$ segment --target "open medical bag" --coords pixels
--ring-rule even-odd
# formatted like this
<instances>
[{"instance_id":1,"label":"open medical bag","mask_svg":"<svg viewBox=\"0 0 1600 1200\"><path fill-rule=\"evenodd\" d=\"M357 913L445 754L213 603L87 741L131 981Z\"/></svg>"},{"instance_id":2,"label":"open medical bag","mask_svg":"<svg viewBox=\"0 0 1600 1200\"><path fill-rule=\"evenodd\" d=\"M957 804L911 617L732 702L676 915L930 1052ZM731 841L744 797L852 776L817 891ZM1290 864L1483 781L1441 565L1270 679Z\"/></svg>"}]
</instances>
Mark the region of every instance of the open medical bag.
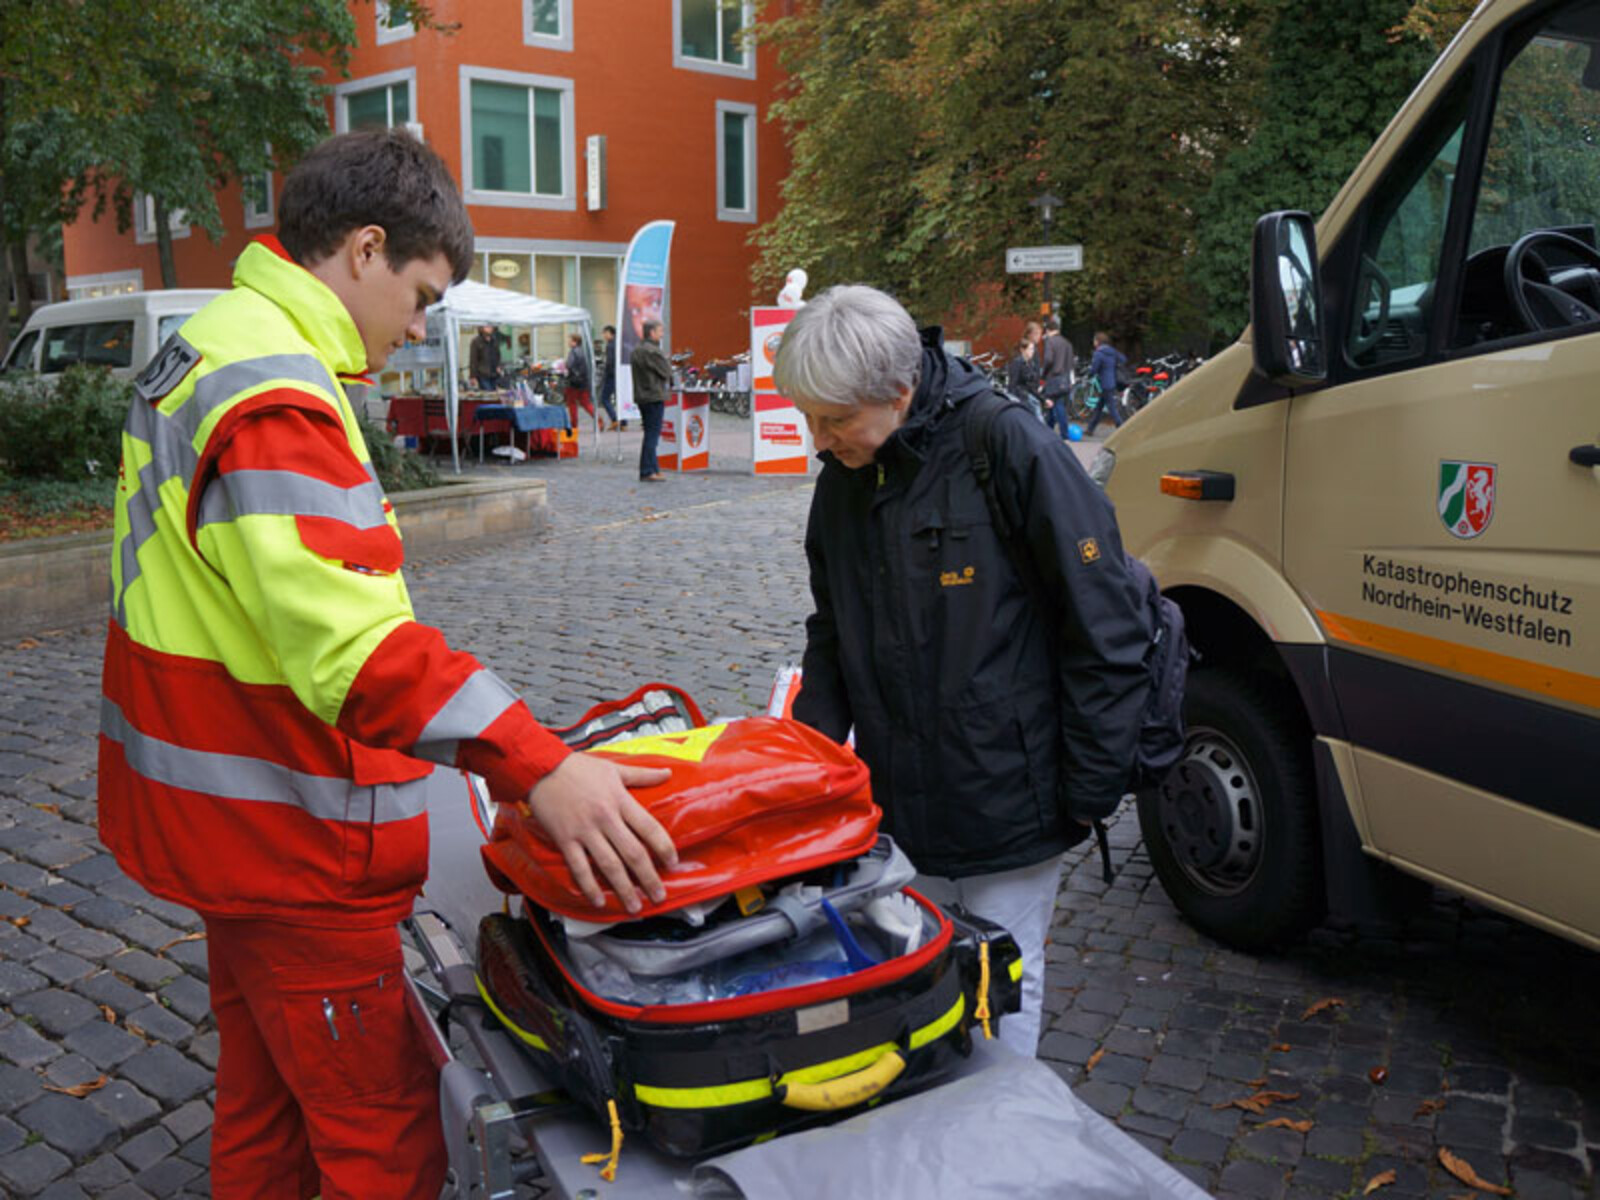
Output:
<instances>
[{"instance_id":1,"label":"open medical bag","mask_svg":"<svg viewBox=\"0 0 1600 1200\"><path fill-rule=\"evenodd\" d=\"M680 869L663 876L667 898L631 917L611 895L604 910L591 906L573 884L562 857L525 815L502 807L483 853L490 876L502 890L521 896L521 912L486 916L479 928L478 977L482 999L574 1098L612 1123L613 1137L637 1131L670 1155L693 1156L731 1148L937 1083L971 1047L975 1024L986 1032L1020 1004L1021 957L1012 937L993 923L935 905L906 886L915 871L878 825L865 766L849 751L795 721L761 716L705 726L687 696L654 684L561 732L569 740L635 765L671 768L670 782L634 793L667 829L679 851ZM607 721L634 736L605 742L600 729ZM661 719L638 720L642 708Z\"/></svg>"}]
</instances>

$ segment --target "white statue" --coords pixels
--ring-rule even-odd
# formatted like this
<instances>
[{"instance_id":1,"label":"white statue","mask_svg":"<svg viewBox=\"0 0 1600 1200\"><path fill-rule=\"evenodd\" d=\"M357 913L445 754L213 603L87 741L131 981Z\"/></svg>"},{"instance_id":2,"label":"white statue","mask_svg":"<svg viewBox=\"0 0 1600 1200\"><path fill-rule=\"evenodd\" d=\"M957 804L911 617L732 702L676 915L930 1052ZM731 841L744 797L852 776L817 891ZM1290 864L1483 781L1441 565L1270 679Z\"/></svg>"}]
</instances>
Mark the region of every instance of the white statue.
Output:
<instances>
[{"instance_id":1,"label":"white statue","mask_svg":"<svg viewBox=\"0 0 1600 1200\"><path fill-rule=\"evenodd\" d=\"M807 271L796 267L788 273L785 284L777 298L778 307L796 309L804 306L803 293L808 281Z\"/></svg>"}]
</instances>

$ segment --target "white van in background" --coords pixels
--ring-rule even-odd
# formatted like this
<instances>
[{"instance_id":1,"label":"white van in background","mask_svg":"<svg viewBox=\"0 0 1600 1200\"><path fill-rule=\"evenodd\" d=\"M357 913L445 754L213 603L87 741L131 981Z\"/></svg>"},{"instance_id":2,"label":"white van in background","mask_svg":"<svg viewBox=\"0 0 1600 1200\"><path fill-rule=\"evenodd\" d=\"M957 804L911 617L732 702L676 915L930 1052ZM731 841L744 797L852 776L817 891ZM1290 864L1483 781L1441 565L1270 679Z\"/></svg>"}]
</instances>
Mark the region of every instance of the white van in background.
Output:
<instances>
[{"instance_id":1,"label":"white van in background","mask_svg":"<svg viewBox=\"0 0 1600 1200\"><path fill-rule=\"evenodd\" d=\"M32 371L44 376L54 376L77 362L107 366L116 377L132 379L154 356L161 344L190 316L222 292L216 289L170 289L138 292L48 304L35 310L7 353L0 371Z\"/></svg>"}]
</instances>

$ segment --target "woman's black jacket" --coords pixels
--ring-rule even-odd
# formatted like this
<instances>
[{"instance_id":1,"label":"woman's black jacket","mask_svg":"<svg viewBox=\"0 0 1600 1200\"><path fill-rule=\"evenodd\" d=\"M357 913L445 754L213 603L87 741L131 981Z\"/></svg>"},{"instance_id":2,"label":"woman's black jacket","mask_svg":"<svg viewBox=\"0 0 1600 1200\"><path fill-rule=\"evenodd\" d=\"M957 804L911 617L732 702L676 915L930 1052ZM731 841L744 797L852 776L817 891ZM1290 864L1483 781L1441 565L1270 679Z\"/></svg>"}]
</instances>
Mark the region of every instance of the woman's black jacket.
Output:
<instances>
[{"instance_id":1,"label":"woman's black jacket","mask_svg":"<svg viewBox=\"0 0 1600 1200\"><path fill-rule=\"evenodd\" d=\"M989 386L966 361L945 355L937 330L924 332L923 376L905 421L864 469L850 470L824 452L805 540L816 612L809 619L796 717L838 741L853 727L889 831L923 872L960 878L1034 864L1082 840L1092 819L1108 816L1123 796L1149 686L1144 660L1151 634L1147 609L1127 571L1112 507L1065 444L1018 405L1000 414L990 427L998 492L1025 546L1040 595L1036 600L996 536L963 439L969 399Z\"/></svg>"}]
</instances>

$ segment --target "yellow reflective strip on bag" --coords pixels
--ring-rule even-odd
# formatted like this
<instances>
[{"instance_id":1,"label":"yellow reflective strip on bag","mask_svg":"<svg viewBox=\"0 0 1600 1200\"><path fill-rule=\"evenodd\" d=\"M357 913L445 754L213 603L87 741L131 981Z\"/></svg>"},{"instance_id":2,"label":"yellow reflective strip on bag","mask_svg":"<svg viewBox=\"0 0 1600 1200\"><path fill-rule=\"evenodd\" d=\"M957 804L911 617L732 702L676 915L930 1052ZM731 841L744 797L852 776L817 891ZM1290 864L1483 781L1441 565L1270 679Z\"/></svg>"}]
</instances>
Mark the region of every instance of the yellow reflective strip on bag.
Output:
<instances>
[{"instance_id":1,"label":"yellow reflective strip on bag","mask_svg":"<svg viewBox=\"0 0 1600 1200\"><path fill-rule=\"evenodd\" d=\"M1024 971L1022 960L1019 958L1011 962L1008 968L1008 972L1010 979L1014 982L1018 981L1022 978Z\"/></svg>"},{"instance_id":2,"label":"yellow reflective strip on bag","mask_svg":"<svg viewBox=\"0 0 1600 1200\"><path fill-rule=\"evenodd\" d=\"M761 1078L714 1086L681 1088L636 1084L633 1091L640 1102L663 1108L690 1109L724 1107L771 1098L773 1091L772 1080ZM781 1084L822 1082L869 1067L896 1048L895 1043L884 1043L847 1056L810 1065L782 1075L777 1082ZM912 1033L909 1044L912 1051L936 1040L958 1025L965 1011L965 997L958 996L956 1002L944 1014Z\"/></svg>"},{"instance_id":3,"label":"yellow reflective strip on bag","mask_svg":"<svg viewBox=\"0 0 1600 1200\"><path fill-rule=\"evenodd\" d=\"M519 1028L497 1006L480 978L475 975L474 980L479 994L495 1017L516 1037L525 1043L549 1054L551 1049L544 1040Z\"/></svg>"}]
</instances>

